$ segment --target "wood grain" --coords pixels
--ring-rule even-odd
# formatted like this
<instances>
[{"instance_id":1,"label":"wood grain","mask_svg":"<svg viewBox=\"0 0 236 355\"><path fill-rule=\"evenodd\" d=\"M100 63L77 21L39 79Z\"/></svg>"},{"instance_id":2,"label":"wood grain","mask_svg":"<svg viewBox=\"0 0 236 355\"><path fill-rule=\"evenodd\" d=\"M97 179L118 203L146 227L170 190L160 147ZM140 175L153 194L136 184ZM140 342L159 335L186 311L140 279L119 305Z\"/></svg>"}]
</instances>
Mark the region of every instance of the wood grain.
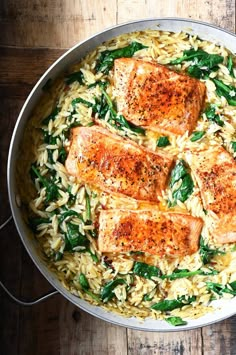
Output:
<instances>
[{"instance_id":1,"label":"wood grain","mask_svg":"<svg viewBox=\"0 0 236 355\"><path fill-rule=\"evenodd\" d=\"M142 332L138 331L128 330L128 350L130 355L134 355L138 354L143 355L156 355L154 354L163 355L182 354L186 354L203 355L203 347L201 335L201 329L196 330L174 333L150 333Z\"/></svg>"},{"instance_id":2,"label":"wood grain","mask_svg":"<svg viewBox=\"0 0 236 355\"><path fill-rule=\"evenodd\" d=\"M116 0L102 0L88 1L66 0L39 1L23 0L19 1L13 0L1 0L0 14L1 32L5 34L0 37L0 45L26 47L39 47L62 48L67 48L72 46L81 40L91 35L115 24L116 22L116 16L117 4Z\"/></svg>"},{"instance_id":3,"label":"wood grain","mask_svg":"<svg viewBox=\"0 0 236 355\"><path fill-rule=\"evenodd\" d=\"M0 96L8 98L13 96L15 97L25 99L42 74L66 51L62 49L55 49L41 48L16 48L2 47L0 49L1 53L0 60L1 75L0 80Z\"/></svg>"},{"instance_id":4,"label":"wood grain","mask_svg":"<svg viewBox=\"0 0 236 355\"><path fill-rule=\"evenodd\" d=\"M175 16L198 19L218 25L235 32L235 2L231 0L142 0L138 1L112 0L89 0L85 1L69 0L0 0L0 98L1 102L0 159L0 197L1 221L8 217L10 210L7 198L6 173L6 165L9 143L16 119L22 105L33 86L42 74L68 47L100 30L119 23L142 18ZM46 302L30 308L22 308L11 302L0 289L0 334L1 354L6 355L48 355L106 354L123 355L149 354L214 355L236 355L236 316L214 325L195 330L175 333L152 333L135 331L109 324L90 315L77 308L59 295ZM0 248L2 255L0 262L0 277L16 295L29 299L37 296L51 289L51 287L35 267L21 244L15 226L12 224L1 233Z\"/></svg>"},{"instance_id":5,"label":"wood grain","mask_svg":"<svg viewBox=\"0 0 236 355\"><path fill-rule=\"evenodd\" d=\"M126 329L112 324L107 323L84 312L68 302L64 302L60 311L60 322L61 328L60 339L61 355L85 354L88 355L101 355L105 354L114 355L127 355L127 342ZM71 345L71 339L73 339L73 343Z\"/></svg>"}]
</instances>

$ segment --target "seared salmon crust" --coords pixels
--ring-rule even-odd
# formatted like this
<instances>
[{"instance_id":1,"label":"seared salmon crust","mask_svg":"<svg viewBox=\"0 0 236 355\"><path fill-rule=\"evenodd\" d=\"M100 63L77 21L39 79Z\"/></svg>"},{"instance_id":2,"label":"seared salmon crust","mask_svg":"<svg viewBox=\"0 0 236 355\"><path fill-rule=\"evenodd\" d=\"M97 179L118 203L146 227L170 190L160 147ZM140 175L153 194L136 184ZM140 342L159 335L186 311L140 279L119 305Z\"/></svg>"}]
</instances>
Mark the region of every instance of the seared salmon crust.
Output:
<instances>
[{"instance_id":1,"label":"seared salmon crust","mask_svg":"<svg viewBox=\"0 0 236 355\"><path fill-rule=\"evenodd\" d=\"M157 202L162 190L166 187L168 177L173 161L172 156L159 152L155 152L142 147L128 139L124 139L111 133L107 130L97 126L89 127L80 127L73 129L73 136L69 154L66 163L67 170L70 174L78 177L88 183L104 191L125 195L138 200L143 200Z\"/></svg>"},{"instance_id":2,"label":"seared salmon crust","mask_svg":"<svg viewBox=\"0 0 236 355\"><path fill-rule=\"evenodd\" d=\"M201 219L193 216L180 213L162 212L154 209L152 210L107 210L101 211L99 219L99 230L98 247L101 252L116 252L120 253L140 251L155 255L163 256L164 255L175 257L180 256L189 255L197 251L199 247L199 239L201 230L203 223Z\"/></svg>"},{"instance_id":3,"label":"seared salmon crust","mask_svg":"<svg viewBox=\"0 0 236 355\"><path fill-rule=\"evenodd\" d=\"M225 150L222 146L214 146L216 147L202 150L192 150L187 153L187 158L199 186L204 208L208 211L213 212L216 218L211 232L214 238L220 243L236 242L236 163L231 154Z\"/></svg>"},{"instance_id":4,"label":"seared salmon crust","mask_svg":"<svg viewBox=\"0 0 236 355\"><path fill-rule=\"evenodd\" d=\"M127 120L138 126L142 126L151 130L166 133L172 133L178 135L183 135L186 131L191 132L194 128L199 117L204 102L206 87L201 81L186 75L177 73L160 64L132 58L121 58L115 60L114 71L114 78L116 99L119 112L123 114Z\"/></svg>"}]
</instances>

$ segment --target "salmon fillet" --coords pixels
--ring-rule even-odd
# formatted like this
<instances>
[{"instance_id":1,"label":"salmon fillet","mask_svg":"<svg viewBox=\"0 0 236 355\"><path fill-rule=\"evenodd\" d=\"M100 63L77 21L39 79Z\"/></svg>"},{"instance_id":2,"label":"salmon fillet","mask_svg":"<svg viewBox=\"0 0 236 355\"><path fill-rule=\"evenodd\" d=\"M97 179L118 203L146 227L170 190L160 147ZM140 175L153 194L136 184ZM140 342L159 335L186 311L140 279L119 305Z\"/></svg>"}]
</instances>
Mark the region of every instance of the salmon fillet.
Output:
<instances>
[{"instance_id":1,"label":"salmon fillet","mask_svg":"<svg viewBox=\"0 0 236 355\"><path fill-rule=\"evenodd\" d=\"M114 76L115 92L118 111L123 114L126 119L136 125L140 126L163 133L172 133L178 135L182 135L187 131L191 132L195 126L205 99L205 84L198 80L182 74L179 74L162 65L155 63L132 58L121 58L114 61Z\"/></svg>"},{"instance_id":2,"label":"salmon fillet","mask_svg":"<svg viewBox=\"0 0 236 355\"><path fill-rule=\"evenodd\" d=\"M222 146L218 146L207 149L186 152L186 158L190 166L199 186L204 208L208 211L212 211L215 215L216 219L212 227L211 233L217 242L222 243L236 242L236 163L230 153L225 150Z\"/></svg>"},{"instance_id":3,"label":"salmon fillet","mask_svg":"<svg viewBox=\"0 0 236 355\"><path fill-rule=\"evenodd\" d=\"M203 224L201 219L188 215L179 213L161 212L157 210L104 210L100 212L99 223L98 249L102 252L107 252L124 253L134 251L140 251L155 255L163 256L164 255L175 257L189 255L197 251L199 247L199 241L201 229Z\"/></svg>"},{"instance_id":4,"label":"salmon fillet","mask_svg":"<svg viewBox=\"0 0 236 355\"><path fill-rule=\"evenodd\" d=\"M123 194L138 200L152 201L157 202L162 189L165 188L169 174L173 161L172 157L166 154L151 151L129 140L124 139L116 135L112 134L107 130L97 126L91 127L78 127L73 129L73 134L69 153L65 165L68 172L72 175L87 183L97 187L104 191L112 193Z\"/></svg>"}]
</instances>

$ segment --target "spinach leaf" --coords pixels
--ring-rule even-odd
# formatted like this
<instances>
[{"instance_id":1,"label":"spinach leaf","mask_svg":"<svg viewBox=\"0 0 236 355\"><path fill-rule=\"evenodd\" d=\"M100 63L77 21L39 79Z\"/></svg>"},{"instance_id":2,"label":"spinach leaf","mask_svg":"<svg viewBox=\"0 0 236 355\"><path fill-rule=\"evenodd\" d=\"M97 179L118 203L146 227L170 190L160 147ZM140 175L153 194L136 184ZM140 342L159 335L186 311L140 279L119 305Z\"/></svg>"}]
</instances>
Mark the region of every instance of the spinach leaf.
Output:
<instances>
[{"instance_id":1,"label":"spinach leaf","mask_svg":"<svg viewBox=\"0 0 236 355\"><path fill-rule=\"evenodd\" d=\"M188 323L185 321L180 317L174 316L170 316L172 317L165 318L165 322L166 321L170 324L174 326L178 326L185 325Z\"/></svg>"},{"instance_id":2,"label":"spinach leaf","mask_svg":"<svg viewBox=\"0 0 236 355\"><path fill-rule=\"evenodd\" d=\"M73 224L70 222L68 222L67 225L67 231L65 234L65 251L69 251L71 252L75 251L77 247L81 247L82 249L82 251L87 251L89 246L89 240L86 238L87 237L79 232L79 228L77 225Z\"/></svg>"},{"instance_id":3,"label":"spinach leaf","mask_svg":"<svg viewBox=\"0 0 236 355\"><path fill-rule=\"evenodd\" d=\"M97 80L99 81L95 81L95 82L88 85L88 89L95 87L98 85L100 88L106 89L106 88L109 84L109 82L104 80Z\"/></svg>"},{"instance_id":4,"label":"spinach leaf","mask_svg":"<svg viewBox=\"0 0 236 355\"><path fill-rule=\"evenodd\" d=\"M173 185L187 174L187 171L184 160L180 160L176 165L174 169L172 170L170 180L170 187L173 187Z\"/></svg>"},{"instance_id":5,"label":"spinach leaf","mask_svg":"<svg viewBox=\"0 0 236 355\"><path fill-rule=\"evenodd\" d=\"M82 72L80 71L76 71L78 72L74 72L68 75L65 79L66 84L69 85L75 82L76 81L78 81L81 85L84 84L84 76Z\"/></svg>"},{"instance_id":6,"label":"spinach leaf","mask_svg":"<svg viewBox=\"0 0 236 355\"><path fill-rule=\"evenodd\" d=\"M76 200L76 195L75 195L71 193L72 187L73 186L69 186L67 190L67 191L69 194L69 198L67 204L70 208L72 205L74 205L74 204Z\"/></svg>"},{"instance_id":7,"label":"spinach leaf","mask_svg":"<svg viewBox=\"0 0 236 355\"><path fill-rule=\"evenodd\" d=\"M193 142L200 140L205 134L207 132L203 131L195 131L194 133L193 131L191 138L189 139Z\"/></svg>"},{"instance_id":8,"label":"spinach leaf","mask_svg":"<svg viewBox=\"0 0 236 355\"><path fill-rule=\"evenodd\" d=\"M231 76L234 78L235 78L234 72L233 68L234 70L234 65L233 60L231 55L229 55L228 58L227 67Z\"/></svg>"},{"instance_id":9,"label":"spinach leaf","mask_svg":"<svg viewBox=\"0 0 236 355\"><path fill-rule=\"evenodd\" d=\"M224 97L225 97L229 105L234 106L236 106L236 89L234 86L228 85L227 85L222 81L218 79L215 78L211 80L214 82L214 83L216 87L216 92L219 97L223 96Z\"/></svg>"},{"instance_id":10,"label":"spinach leaf","mask_svg":"<svg viewBox=\"0 0 236 355\"><path fill-rule=\"evenodd\" d=\"M60 111L60 108L56 106L52 111L50 115L43 119L42 124L44 125L48 125L50 120L55 120L55 119L57 115Z\"/></svg>"},{"instance_id":11,"label":"spinach leaf","mask_svg":"<svg viewBox=\"0 0 236 355\"><path fill-rule=\"evenodd\" d=\"M82 222L83 220L82 215L77 212L73 210L66 210L65 212L61 213L61 214L58 220L59 225L68 217L70 216L74 216L78 217Z\"/></svg>"},{"instance_id":12,"label":"spinach leaf","mask_svg":"<svg viewBox=\"0 0 236 355\"><path fill-rule=\"evenodd\" d=\"M41 225L39 224L50 223L50 219L48 218L37 217L35 218L29 218L29 224L31 228L34 232L37 232L37 226Z\"/></svg>"},{"instance_id":13,"label":"spinach leaf","mask_svg":"<svg viewBox=\"0 0 236 355\"><path fill-rule=\"evenodd\" d=\"M152 291L149 293L144 295L143 297L143 301L151 301L153 299L154 295L152 295L153 292Z\"/></svg>"},{"instance_id":14,"label":"spinach leaf","mask_svg":"<svg viewBox=\"0 0 236 355\"><path fill-rule=\"evenodd\" d=\"M157 143L156 142L157 147L165 147L171 144L170 143L170 142L168 137L166 136L162 136L158 138Z\"/></svg>"},{"instance_id":15,"label":"spinach leaf","mask_svg":"<svg viewBox=\"0 0 236 355\"><path fill-rule=\"evenodd\" d=\"M55 253L54 261L57 261L55 262L62 260L63 256L63 252L61 251L59 251Z\"/></svg>"},{"instance_id":16,"label":"spinach leaf","mask_svg":"<svg viewBox=\"0 0 236 355\"><path fill-rule=\"evenodd\" d=\"M192 65L188 67L187 72L190 76L195 78L200 79L203 75L203 71L196 65Z\"/></svg>"},{"instance_id":17,"label":"spinach leaf","mask_svg":"<svg viewBox=\"0 0 236 355\"><path fill-rule=\"evenodd\" d=\"M208 55L208 53L200 49L199 50L195 50L193 47L192 49L183 51L183 56L172 61L168 64L175 65L180 64L185 61L188 61L204 57L204 56Z\"/></svg>"},{"instance_id":18,"label":"spinach leaf","mask_svg":"<svg viewBox=\"0 0 236 355\"><path fill-rule=\"evenodd\" d=\"M86 251L90 252L89 253L93 261L97 263L99 260L96 254L94 254L90 249Z\"/></svg>"},{"instance_id":19,"label":"spinach leaf","mask_svg":"<svg viewBox=\"0 0 236 355\"><path fill-rule=\"evenodd\" d=\"M73 100L72 101L72 105L75 109L77 103L81 103L88 107L92 107L93 114L98 114L98 118L103 119L105 119L106 116L109 111L110 117L109 115L108 123L115 128L119 130L122 130L127 129L134 133L138 134L145 135L145 130L141 127L139 127L133 124L128 122L123 115L118 115L114 107L114 105L111 99L104 89L103 88L101 89L102 93L102 94L100 98L95 97L95 103L90 102L85 100L81 98L77 98Z\"/></svg>"},{"instance_id":20,"label":"spinach leaf","mask_svg":"<svg viewBox=\"0 0 236 355\"><path fill-rule=\"evenodd\" d=\"M58 137L55 137L50 134L49 133L49 132L45 130L44 129L43 134L44 143L49 144L51 145L56 144L57 138Z\"/></svg>"},{"instance_id":21,"label":"spinach leaf","mask_svg":"<svg viewBox=\"0 0 236 355\"><path fill-rule=\"evenodd\" d=\"M58 155L58 161L62 164L64 165L67 157L67 153L64 147L62 146L63 147L59 148Z\"/></svg>"},{"instance_id":22,"label":"spinach leaf","mask_svg":"<svg viewBox=\"0 0 236 355\"><path fill-rule=\"evenodd\" d=\"M236 296L236 281L235 281L228 284L224 285L217 283L210 282L206 282L207 288L209 290L221 296L224 294L222 293L229 293L235 296Z\"/></svg>"},{"instance_id":23,"label":"spinach leaf","mask_svg":"<svg viewBox=\"0 0 236 355\"><path fill-rule=\"evenodd\" d=\"M160 269L154 266L141 262L135 262L134 265L133 269L133 273L139 276L143 277L147 279L151 279L153 277L159 277L161 276L161 272Z\"/></svg>"},{"instance_id":24,"label":"spinach leaf","mask_svg":"<svg viewBox=\"0 0 236 355\"><path fill-rule=\"evenodd\" d=\"M171 311L177 308L181 308L186 305L188 305L195 301L196 299L196 297L194 296L186 298L186 296L182 296L175 299L171 299L173 300L166 299L155 304L151 306L151 309L156 310L158 310L164 312Z\"/></svg>"},{"instance_id":25,"label":"spinach leaf","mask_svg":"<svg viewBox=\"0 0 236 355\"><path fill-rule=\"evenodd\" d=\"M206 244L202 236L201 235L200 242L200 249L199 251L203 264L206 264L210 263L211 259L216 255L223 255L226 253L222 251L221 252L218 248L216 249L211 249L208 244Z\"/></svg>"},{"instance_id":26,"label":"spinach leaf","mask_svg":"<svg viewBox=\"0 0 236 355\"><path fill-rule=\"evenodd\" d=\"M94 103L91 102L79 97L80 98L77 98L73 99L71 103L73 108L76 108L76 104L81 103L88 107L94 107Z\"/></svg>"},{"instance_id":27,"label":"spinach leaf","mask_svg":"<svg viewBox=\"0 0 236 355\"><path fill-rule=\"evenodd\" d=\"M236 251L236 244L232 247L231 252L232 252Z\"/></svg>"},{"instance_id":28,"label":"spinach leaf","mask_svg":"<svg viewBox=\"0 0 236 355\"><path fill-rule=\"evenodd\" d=\"M90 288L89 283L86 277L82 272L79 276L79 282L81 287L85 293L86 293L92 298L98 302L100 301L100 298L88 289Z\"/></svg>"},{"instance_id":29,"label":"spinach leaf","mask_svg":"<svg viewBox=\"0 0 236 355\"><path fill-rule=\"evenodd\" d=\"M120 278L121 279L116 279L107 283L103 288L101 294L101 298L103 302L107 302L111 300L113 298L114 294L113 290L119 285L124 284L126 284L126 282L125 280Z\"/></svg>"},{"instance_id":30,"label":"spinach leaf","mask_svg":"<svg viewBox=\"0 0 236 355\"><path fill-rule=\"evenodd\" d=\"M189 75L195 77L199 79L201 78L208 77L211 71L216 71L218 68L218 64L222 63L224 59L223 56L221 56L217 54L210 54L201 49L197 50L193 49L183 51L183 56L177 59L170 62L169 64L173 65L180 64L185 61L192 61L194 65L190 65L187 71Z\"/></svg>"},{"instance_id":31,"label":"spinach leaf","mask_svg":"<svg viewBox=\"0 0 236 355\"><path fill-rule=\"evenodd\" d=\"M125 47L112 50L106 50L102 52L101 53L96 66L95 68L96 72L102 72L106 74L112 69L114 62L115 59L125 57L132 57L135 52L148 47L140 43L136 42L132 42L131 44Z\"/></svg>"},{"instance_id":32,"label":"spinach leaf","mask_svg":"<svg viewBox=\"0 0 236 355\"><path fill-rule=\"evenodd\" d=\"M110 113L110 118L108 121L110 124L120 130L124 130L124 127L132 132L143 135L145 135L145 130L141 127L139 127L127 121L123 115L118 115L114 107L114 105L111 99L107 93L102 88L102 92L105 99L107 103ZM114 120L114 124L113 122Z\"/></svg>"},{"instance_id":33,"label":"spinach leaf","mask_svg":"<svg viewBox=\"0 0 236 355\"><path fill-rule=\"evenodd\" d=\"M182 202L186 201L188 197L192 194L194 186L194 184L191 175L188 173L184 160L180 160L176 165L174 169L172 170L170 180L170 187L172 188L176 182L177 182L181 179L182 179L182 183L181 183L180 187L172 192L173 200L175 200L171 203L169 203L169 206L175 206L177 202L175 201L179 200Z\"/></svg>"},{"instance_id":34,"label":"spinach leaf","mask_svg":"<svg viewBox=\"0 0 236 355\"><path fill-rule=\"evenodd\" d=\"M186 201L188 198L192 193L194 188L194 184L192 178L190 174L188 174L183 177L181 186L176 190L173 193L173 197L175 202L178 200L182 202Z\"/></svg>"},{"instance_id":35,"label":"spinach leaf","mask_svg":"<svg viewBox=\"0 0 236 355\"><path fill-rule=\"evenodd\" d=\"M177 269L171 274L164 275L160 278L165 279L174 280L176 279L190 277L197 275L214 275L218 274L218 271L213 269L212 268L209 272L199 269L194 271L190 271L187 269Z\"/></svg>"},{"instance_id":36,"label":"spinach leaf","mask_svg":"<svg viewBox=\"0 0 236 355\"><path fill-rule=\"evenodd\" d=\"M79 282L83 290L84 289L89 289L90 285L89 287L89 283L86 277L82 272L79 277Z\"/></svg>"},{"instance_id":37,"label":"spinach leaf","mask_svg":"<svg viewBox=\"0 0 236 355\"><path fill-rule=\"evenodd\" d=\"M224 125L224 121L222 121L219 115L220 114L216 114L216 107L213 105L208 105L204 113L205 113L206 116L209 121L214 122L220 126L223 126Z\"/></svg>"},{"instance_id":38,"label":"spinach leaf","mask_svg":"<svg viewBox=\"0 0 236 355\"><path fill-rule=\"evenodd\" d=\"M55 137L52 135L50 135L48 131L44 130L43 133L44 139L44 143L51 145L57 144L57 137ZM67 156L67 153L64 147L63 146L58 149L58 161L64 164ZM48 160L50 164L54 164L53 155L54 150L52 149L47 149L48 155Z\"/></svg>"},{"instance_id":39,"label":"spinach leaf","mask_svg":"<svg viewBox=\"0 0 236 355\"><path fill-rule=\"evenodd\" d=\"M231 144L231 146L234 152L236 152L236 141L232 141Z\"/></svg>"},{"instance_id":40,"label":"spinach leaf","mask_svg":"<svg viewBox=\"0 0 236 355\"><path fill-rule=\"evenodd\" d=\"M86 189L85 190L85 194L86 210L86 219L87 221L91 221L92 216L91 213L91 208L90 197Z\"/></svg>"},{"instance_id":41,"label":"spinach leaf","mask_svg":"<svg viewBox=\"0 0 236 355\"><path fill-rule=\"evenodd\" d=\"M59 193L57 185L52 181L47 179L41 175L37 169L33 164L31 167L31 171L32 171L31 175L32 177L32 173L38 178L39 178L40 183L46 188L46 200L44 201L48 202L56 200L59 196Z\"/></svg>"}]
</instances>

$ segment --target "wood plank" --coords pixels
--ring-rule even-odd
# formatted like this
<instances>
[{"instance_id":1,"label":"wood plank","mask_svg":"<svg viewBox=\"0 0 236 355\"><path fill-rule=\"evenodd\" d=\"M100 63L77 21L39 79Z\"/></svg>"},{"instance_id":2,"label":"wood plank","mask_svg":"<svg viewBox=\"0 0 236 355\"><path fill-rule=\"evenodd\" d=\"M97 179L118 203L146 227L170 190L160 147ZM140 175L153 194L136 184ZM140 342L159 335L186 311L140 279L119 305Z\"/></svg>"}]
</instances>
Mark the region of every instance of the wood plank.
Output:
<instances>
[{"instance_id":1,"label":"wood plank","mask_svg":"<svg viewBox=\"0 0 236 355\"><path fill-rule=\"evenodd\" d=\"M1 280L6 286L12 292L18 295L20 294L22 258L21 257L22 245L13 222L11 222L1 231L0 244L1 255L0 262L0 268ZM1 188L0 201L0 223L6 220L11 214L8 201L6 175L8 149L12 131L14 127L16 117L22 104L22 100L11 101L11 99L1 99L1 111L0 148L0 184ZM17 354L19 338L19 308L11 301L9 299L4 292L0 288L0 303L1 307L0 326L0 341L2 354ZM11 341L12 339L16 339L16 341Z\"/></svg>"},{"instance_id":2,"label":"wood plank","mask_svg":"<svg viewBox=\"0 0 236 355\"><path fill-rule=\"evenodd\" d=\"M39 47L66 48L70 47L89 36L115 24L116 22L116 0L106 0L84 1L69 0L65 1L60 0L46 1L41 1L21 0L20 2L15 0L1 0L0 5L0 16L1 30L0 45L27 47Z\"/></svg>"},{"instance_id":3,"label":"wood plank","mask_svg":"<svg viewBox=\"0 0 236 355\"><path fill-rule=\"evenodd\" d=\"M60 311L60 348L61 350L60 355L102 355L106 354L113 355L127 355L127 340L126 329L106 322L88 314L78 308L69 302L64 302ZM70 342L72 338L74 342Z\"/></svg>"},{"instance_id":4,"label":"wood plank","mask_svg":"<svg viewBox=\"0 0 236 355\"><path fill-rule=\"evenodd\" d=\"M33 87L42 75L50 66L54 62L66 51L62 49L34 48L6 48L2 47L0 50L1 54L0 59L0 97L16 97L25 99Z\"/></svg>"},{"instance_id":5,"label":"wood plank","mask_svg":"<svg viewBox=\"0 0 236 355\"><path fill-rule=\"evenodd\" d=\"M236 315L226 320L213 325L202 328L202 334L204 342L204 350L205 354L210 355L221 354L228 355L232 355L236 354Z\"/></svg>"},{"instance_id":6,"label":"wood plank","mask_svg":"<svg viewBox=\"0 0 236 355\"><path fill-rule=\"evenodd\" d=\"M34 348L34 355L48 354L55 355L59 353L60 349L60 345L58 340L60 335L59 318L61 306L66 300L60 295L56 295L46 301L30 307L20 307L19 318L19 339L24 339L24 341L20 341L18 347L18 355L31 355ZM25 250L23 248L22 253L21 288L20 293L20 298L27 300L33 300L45 294L53 289L53 288L42 275L34 264Z\"/></svg>"},{"instance_id":7,"label":"wood plank","mask_svg":"<svg viewBox=\"0 0 236 355\"><path fill-rule=\"evenodd\" d=\"M182 332L174 333L156 333L158 332L152 333L128 330L128 349L129 355L152 355L156 354L161 355L171 355L175 354L188 355L188 354L201 355L203 354L203 347L200 328L199 330L194 330Z\"/></svg>"},{"instance_id":8,"label":"wood plank","mask_svg":"<svg viewBox=\"0 0 236 355\"><path fill-rule=\"evenodd\" d=\"M203 0L158 0L160 1L152 0L134 0L130 1L122 0L118 0L117 9L118 16L117 19L118 23L127 22L125 21L156 17L176 17L191 18L197 20L205 21L216 25L234 32L235 28L235 4L234 0L225 0L223 1L219 0L215 1Z\"/></svg>"}]
</instances>

